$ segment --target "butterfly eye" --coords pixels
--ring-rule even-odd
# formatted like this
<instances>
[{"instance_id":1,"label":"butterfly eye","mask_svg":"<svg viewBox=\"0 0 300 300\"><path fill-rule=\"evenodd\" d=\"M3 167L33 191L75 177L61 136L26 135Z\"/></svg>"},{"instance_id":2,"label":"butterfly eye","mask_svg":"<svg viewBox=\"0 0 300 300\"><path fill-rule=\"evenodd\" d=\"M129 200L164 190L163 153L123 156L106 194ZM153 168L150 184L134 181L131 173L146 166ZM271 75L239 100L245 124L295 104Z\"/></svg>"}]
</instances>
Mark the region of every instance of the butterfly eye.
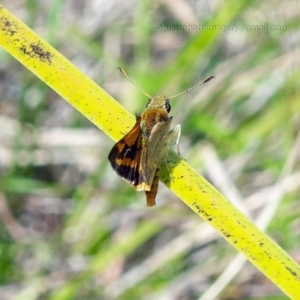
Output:
<instances>
[{"instance_id":1,"label":"butterfly eye","mask_svg":"<svg viewBox=\"0 0 300 300\"><path fill-rule=\"evenodd\" d=\"M168 100L166 100L165 103L165 108L168 113L171 111L171 106Z\"/></svg>"}]
</instances>

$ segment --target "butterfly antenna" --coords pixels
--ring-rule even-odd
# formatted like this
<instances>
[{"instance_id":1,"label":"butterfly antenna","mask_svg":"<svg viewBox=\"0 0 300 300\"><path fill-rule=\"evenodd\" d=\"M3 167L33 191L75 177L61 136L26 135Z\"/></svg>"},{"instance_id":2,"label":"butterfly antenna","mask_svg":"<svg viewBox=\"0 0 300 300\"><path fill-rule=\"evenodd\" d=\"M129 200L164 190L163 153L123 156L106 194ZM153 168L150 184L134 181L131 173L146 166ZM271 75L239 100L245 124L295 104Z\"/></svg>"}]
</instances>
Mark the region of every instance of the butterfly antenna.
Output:
<instances>
[{"instance_id":1,"label":"butterfly antenna","mask_svg":"<svg viewBox=\"0 0 300 300\"><path fill-rule=\"evenodd\" d=\"M214 76L210 76L208 77L201 82L194 86L188 89L173 96L167 98L169 99L174 98L181 95L186 93L194 89L207 82L216 77Z\"/></svg>"},{"instance_id":2,"label":"butterfly antenna","mask_svg":"<svg viewBox=\"0 0 300 300\"><path fill-rule=\"evenodd\" d=\"M121 67L116 68L119 69L120 72L126 77L127 77L128 80L132 83L144 94L150 98L153 98L143 90L142 90L140 86L131 79Z\"/></svg>"}]
</instances>

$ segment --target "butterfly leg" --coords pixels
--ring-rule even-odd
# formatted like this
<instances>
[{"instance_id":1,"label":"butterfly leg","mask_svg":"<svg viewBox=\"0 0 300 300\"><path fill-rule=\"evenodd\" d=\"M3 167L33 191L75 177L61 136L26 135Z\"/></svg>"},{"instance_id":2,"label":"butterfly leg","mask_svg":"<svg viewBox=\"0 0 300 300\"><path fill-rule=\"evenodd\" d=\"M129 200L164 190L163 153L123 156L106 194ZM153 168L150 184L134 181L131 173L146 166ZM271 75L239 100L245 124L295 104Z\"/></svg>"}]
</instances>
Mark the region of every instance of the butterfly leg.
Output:
<instances>
[{"instance_id":1,"label":"butterfly leg","mask_svg":"<svg viewBox=\"0 0 300 300\"><path fill-rule=\"evenodd\" d=\"M179 141L181 134L181 126L182 125L178 124L170 130L168 134L169 134L169 145L171 146L175 144L176 144L177 152L180 157L185 160L181 154L179 148Z\"/></svg>"},{"instance_id":2,"label":"butterfly leg","mask_svg":"<svg viewBox=\"0 0 300 300\"><path fill-rule=\"evenodd\" d=\"M166 166L167 171L169 175L171 181L173 182L173 178L171 173L169 169L168 161L167 158L164 162Z\"/></svg>"}]
</instances>

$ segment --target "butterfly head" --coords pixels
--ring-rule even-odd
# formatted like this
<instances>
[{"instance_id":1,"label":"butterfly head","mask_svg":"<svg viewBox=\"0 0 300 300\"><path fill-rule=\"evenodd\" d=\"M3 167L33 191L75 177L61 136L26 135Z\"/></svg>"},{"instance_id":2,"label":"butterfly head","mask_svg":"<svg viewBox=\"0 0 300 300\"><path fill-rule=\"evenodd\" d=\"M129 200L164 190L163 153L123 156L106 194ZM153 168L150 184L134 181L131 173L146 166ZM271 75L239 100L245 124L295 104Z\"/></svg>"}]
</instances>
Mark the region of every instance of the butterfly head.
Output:
<instances>
[{"instance_id":1,"label":"butterfly head","mask_svg":"<svg viewBox=\"0 0 300 300\"><path fill-rule=\"evenodd\" d=\"M171 109L171 106L169 102L169 98L168 100L165 96L158 95L150 98L147 104L146 108L151 109L162 109L169 113Z\"/></svg>"}]
</instances>

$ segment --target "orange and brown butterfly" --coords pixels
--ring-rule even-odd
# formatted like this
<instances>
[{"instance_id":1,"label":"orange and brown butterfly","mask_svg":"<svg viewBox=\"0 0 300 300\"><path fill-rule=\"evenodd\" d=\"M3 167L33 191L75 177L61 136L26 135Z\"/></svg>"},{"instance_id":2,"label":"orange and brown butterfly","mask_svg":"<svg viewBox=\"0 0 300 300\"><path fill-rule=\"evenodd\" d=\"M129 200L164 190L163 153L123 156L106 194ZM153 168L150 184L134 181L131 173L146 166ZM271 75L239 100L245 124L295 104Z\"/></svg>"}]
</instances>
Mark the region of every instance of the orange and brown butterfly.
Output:
<instances>
[{"instance_id":1,"label":"orange and brown butterfly","mask_svg":"<svg viewBox=\"0 0 300 300\"><path fill-rule=\"evenodd\" d=\"M185 91L168 98L159 95L151 97L140 88L125 72L122 68L118 68L123 74L149 98L147 106L140 116L137 116L135 125L122 139L115 144L109 154L108 159L112 167L118 175L130 184L138 191L145 191L146 195L147 206L154 206L158 187L161 163L165 163L168 168L167 159L169 145L177 144L177 151L180 156L178 145L181 129L181 125L177 125L171 130L171 122L172 118L168 115L171 109L169 99L173 98L185 93L214 78L214 76L210 76L200 83L193 87Z\"/></svg>"}]
</instances>

